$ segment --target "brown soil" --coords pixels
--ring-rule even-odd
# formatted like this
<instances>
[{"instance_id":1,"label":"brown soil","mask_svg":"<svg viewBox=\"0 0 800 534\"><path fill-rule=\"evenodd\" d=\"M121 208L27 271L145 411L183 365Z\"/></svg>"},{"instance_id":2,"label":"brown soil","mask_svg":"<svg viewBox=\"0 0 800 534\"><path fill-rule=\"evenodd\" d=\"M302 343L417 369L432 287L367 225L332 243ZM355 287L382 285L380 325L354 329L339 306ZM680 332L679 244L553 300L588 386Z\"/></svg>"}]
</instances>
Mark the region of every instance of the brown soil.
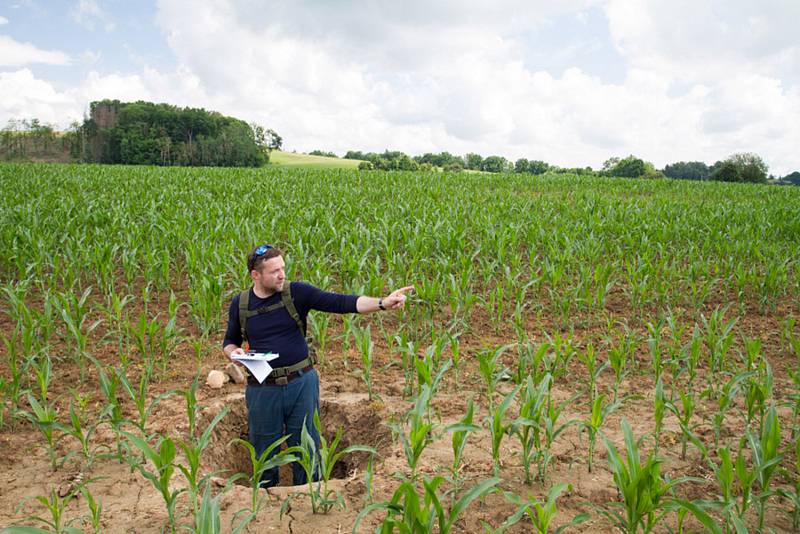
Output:
<instances>
[{"instance_id":1,"label":"brown soil","mask_svg":"<svg viewBox=\"0 0 800 534\"><path fill-rule=\"evenodd\" d=\"M51 488L67 488L79 476L95 479L88 486L103 505L102 532L155 533L164 530L168 517L161 496L140 473L112 459L98 459L89 472L77 453L53 472L38 431L22 420L12 432L6 428L0 435L0 526L35 523L28 516L50 517L35 497L49 495ZM401 443L386 424L399 420L412 404L402 396L404 379L398 356L387 347L383 338L375 336L376 361L373 368L373 384L378 397L370 401L360 375L360 357L352 347L345 360L340 339L341 319L333 319L325 363L320 366L323 427L329 440L338 428L345 430L340 448L354 444L368 445L378 450L371 490L375 501L387 501L399 483L397 477L409 473ZM459 474L467 488L493 475L489 433L482 420L487 416L483 385L474 355L478 350L517 339L511 328L495 328L476 308L469 333L461 337L462 364L457 382L451 369L433 402L436 433L422 455L420 473L446 475L452 460L450 436L443 427L460 419L471 397L476 400L475 422L485 427L469 437L465 460ZM573 486L558 502L557 525L565 524L578 514L589 511L591 519L570 531L610 532L614 526L595 510L619 500L601 439L597 443L593 473L587 472L587 439L576 424L565 431L556 441L546 484L525 485L517 438L507 437L502 442L501 490L543 498L552 484L563 481ZM268 499L249 532L334 533L351 531L357 516L369 499L364 475L368 457L361 453L346 457L337 468L331 487L342 493L347 507L334 509L327 514L311 514L308 496L294 497L283 515L279 512L288 495L306 490L287 486L261 491ZM230 412L221 420L203 457L204 472L223 478L250 468L244 449L228 442L248 434L242 386L229 383L219 390L198 387L198 400L205 408L199 425L203 426L226 405ZM737 333L759 338L775 373L775 397L782 402L797 392L786 370L797 370L797 359L780 341L780 322L787 314L799 315L795 303L787 303L769 316L750 308L737 325ZM621 418L628 419L637 437L652 432L653 381L649 371L649 354L645 336L636 351L639 371L631 373L620 388L620 395L633 395L604 425L604 433L622 450ZM77 395L85 401L84 418L94 421L103 403L93 368L86 386L79 386L79 371L70 357L67 341L58 341L52 354L62 357L56 365L51 394L58 407L60 421L67 422L69 401ZM680 458L680 430L675 416L667 414L660 453L665 459L662 471L672 477L691 476L709 480L711 484L688 483L679 491L688 498L714 499L713 474L691 445L686 460ZM178 346L165 371L151 389L151 394L187 389L198 370L203 379L210 369L224 367L223 358L215 342L207 344L199 369L193 348L188 343ZM516 510L499 492L474 502L457 522L455 532L483 532L482 521L497 527ZM161 402L149 420L147 431L185 440L188 427L184 397L174 395ZM553 387L556 398L562 401L577 393L579 397L566 407L563 420L586 417L586 371L576 357L568 374ZM250 504L250 487L235 483L227 489L220 488L223 531L230 531L231 520ZM602 336L606 318L586 316L572 335L579 348L591 341L605 360ZM698 408L697 431L708 442L713 440L714 401L706 398ZM544 341L543 332L557 332L558 319L541 316L529 319L528 330L533 340ZM89 350L108 364L118 363L113 344L99 340L108 324L98 330ZM723 438L735 442L745 431L745 421L731 409L725 423ZM778 532L791 532L791 523L784 514L770 511L766 527ZM116 435L104 424L93 437L94 444L116 449ZM78 497L67 505L64 515L71 520L88 514L86 499ZM784 450L790 450L790 408L780 408ZM372 532L385 514L377 510L366 517L358 532ZM612 298L606 311L617 319L636 315ZM79 451L77 442L68 436L58 443L58 456ZM188 500L185 493L178 498L179 522L189 524ZM614 374L608 369L601 378L599 391L611 395ZM530 532L533 526L524 520L506 532ZM172 487L185 488L185 478L176 470ZM788 511L788 503L772 496L770 505ZM669 514L659 532L675 526L675 514ZM631 327L643 337L647 329L631 318ZM704 388L706 370L701 368L695 390ZM134 415L134 408L121 390L127 416ZM512 391L513 382L502 382L498 396ZM380 322L390 331L392 318L361 319ZM0 315L0 328L12 329L7 317ZM789 457L781 464L797 477ZM503 357L506 365L514 364L513 350ZM739 334L731 354L744 348ZM150 310L166 309L165 302L154 302ZM781 474L778 483L787 486L790 480ZM643 446L649 453L653 440L646 439ZM671 387L669 371L665 371L666 389ZM282 480L286 482L289 468L282 468ZM687 522L697 531L700 525L691 520ZM187 317L183 326L191 332Z\"/></svg>"}]
</instances>

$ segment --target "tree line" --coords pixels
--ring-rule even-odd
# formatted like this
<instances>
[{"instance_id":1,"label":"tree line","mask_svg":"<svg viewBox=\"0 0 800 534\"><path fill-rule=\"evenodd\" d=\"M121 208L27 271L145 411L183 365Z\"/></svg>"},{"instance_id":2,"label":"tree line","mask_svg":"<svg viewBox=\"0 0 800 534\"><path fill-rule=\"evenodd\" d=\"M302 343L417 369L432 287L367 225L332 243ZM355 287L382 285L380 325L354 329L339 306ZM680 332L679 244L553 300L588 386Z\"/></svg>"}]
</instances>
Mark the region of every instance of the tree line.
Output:
<instances>
[{"instance_id":1,"label":"tree line","mask_svg":"<svg viewBox=\"0 0 800 534\"><path fill-rule=\"evenodd\" d=\"M270 150L280 148L283 139L275 132L245 121L200 108L181 108L167 104L158 104L142 101L124 103L117 100L105 100L90 103L90 114L81 127L84 138L83 157L86 162L161 165L200 166L259 166L268 162Z\"/></svg>"},{"instance_id":2,"label":"tree line","mask_svg":"<svg viewBox=\"0 0 800 534\"><path fill-rule=\"evenodd\" d=\"M268 163L270 151L282 147L282 137L273 130L200 108L181 108L167 104L158 104L142 101L126 103L115 100L104 100L90 103L90 112L82 123L74 122L65 132L58 132L54 127L36 120L11 120L0 133L0 159L11 160L77 161L93 163L198 166L259 166Z\"/></svg>"},{"instance_id":3,"label":"tree line","mask_svg":"<svg viewBox=\"0 0 800 534\"><path fill-rule=\"evenodd\" d=\"M567 173L581 175L589 174L633 178L665 178L735 182L762 183L770 181L782 185L800 185L800 171L796 171L782 178L768 176L768 167L759 155L752 153L737 153L710 166L701 161L679 162L667 165L661 170L657 170L653 164L633 155L608 158L600 170L595 170L590 167L580 168L562 168L537 159L520 158L513 163L501 156L492 155L485 157L472 152L459 157L448 152L430 153L412 157L402 152L386 150L382 153L354 151L350 150L343 156L347 159L361 160L359 170L404 170L408 171L440 169L454 172L469 170L496 173L511 172L537 175L547 173ZM337 157L335 153L316 150L309 154L333 157Z\"/></svg>"}]
</instances>

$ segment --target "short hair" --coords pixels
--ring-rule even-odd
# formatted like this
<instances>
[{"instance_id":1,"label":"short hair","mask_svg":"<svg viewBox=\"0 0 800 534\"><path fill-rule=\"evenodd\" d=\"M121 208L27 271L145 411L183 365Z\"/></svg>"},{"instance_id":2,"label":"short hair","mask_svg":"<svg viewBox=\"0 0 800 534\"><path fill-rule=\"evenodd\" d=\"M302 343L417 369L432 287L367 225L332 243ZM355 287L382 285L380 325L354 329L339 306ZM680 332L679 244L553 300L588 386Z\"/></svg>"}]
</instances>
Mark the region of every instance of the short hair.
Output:
<instances>
[{"instance_id":1,"label":"short hair","mask_svg":"<svg viewBox=\"0 0 800 534\"><path fill-rule=\"evenodd\" d=\"M268 260L275 257L283 256L283 252L279 249L271 246L263 254L256 254L256 251L262 246L259 246L252 250L248 256L247 262L248 268L248 272L255 270L263 263Z\"/></svg>"}]
</instances>

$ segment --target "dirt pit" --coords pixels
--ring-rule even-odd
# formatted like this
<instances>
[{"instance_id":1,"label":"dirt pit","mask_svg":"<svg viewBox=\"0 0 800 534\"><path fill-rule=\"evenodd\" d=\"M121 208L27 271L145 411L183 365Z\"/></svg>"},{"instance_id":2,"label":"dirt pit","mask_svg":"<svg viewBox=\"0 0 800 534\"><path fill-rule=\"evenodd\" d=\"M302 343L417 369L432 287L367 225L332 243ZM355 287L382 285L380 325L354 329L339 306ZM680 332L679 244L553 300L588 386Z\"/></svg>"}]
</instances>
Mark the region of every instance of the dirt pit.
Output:
<instances>
[{"instance_id":1,"label":"dirt pit","mask_svg":"<svg viewBox=\"0 0 800 534\"><path fill-rule=\"evenodd\" d=\"M228 411L215 427L210 443L203 456L205 471L219 477L227 478L239 473L250 474L252 470L249 450L240 444L230 442L237 438L248 440L247 410L243 393L235 393L215 401L203 411L201 424L204 429L227 405ZM336 399L322 399L320 407L320 420L324 437L330 445L340 427L344 432L337 448L338 452L352 445L365 445L378 450L391 444L391 432L365 396L354 395ZM366 467L370 454L362 452L354 452L343 456L333 467L332 478L343 479L351 476L352 472ZM280 486L292 486L291 464L279 467ZM237 484L248 485L247 479L236 480Z\"/></svg>"}]
</instances>

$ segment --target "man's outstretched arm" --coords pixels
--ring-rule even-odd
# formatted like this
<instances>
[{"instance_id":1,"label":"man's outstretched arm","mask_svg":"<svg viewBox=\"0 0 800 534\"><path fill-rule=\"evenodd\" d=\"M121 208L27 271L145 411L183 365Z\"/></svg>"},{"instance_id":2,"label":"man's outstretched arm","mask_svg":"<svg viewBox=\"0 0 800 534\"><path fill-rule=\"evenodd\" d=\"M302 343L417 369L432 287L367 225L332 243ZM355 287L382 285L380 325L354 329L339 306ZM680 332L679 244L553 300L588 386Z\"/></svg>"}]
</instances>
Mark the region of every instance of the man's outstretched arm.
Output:
<instances>
[{"instance_id":1,"label":"man's outstretched arm","mask_svg":"<svg viewBox=\"0 0 800 534\"><path fill-rule=\"evenodd\" d=\"M413 290L415 286L407 286L394 291L387 296L379 298L375 297L359 296L356 302L357 312L363 314L384 310L392 310L401 309L404 305L407 297L406 293Z\"/></svg>"}]
</instances>

